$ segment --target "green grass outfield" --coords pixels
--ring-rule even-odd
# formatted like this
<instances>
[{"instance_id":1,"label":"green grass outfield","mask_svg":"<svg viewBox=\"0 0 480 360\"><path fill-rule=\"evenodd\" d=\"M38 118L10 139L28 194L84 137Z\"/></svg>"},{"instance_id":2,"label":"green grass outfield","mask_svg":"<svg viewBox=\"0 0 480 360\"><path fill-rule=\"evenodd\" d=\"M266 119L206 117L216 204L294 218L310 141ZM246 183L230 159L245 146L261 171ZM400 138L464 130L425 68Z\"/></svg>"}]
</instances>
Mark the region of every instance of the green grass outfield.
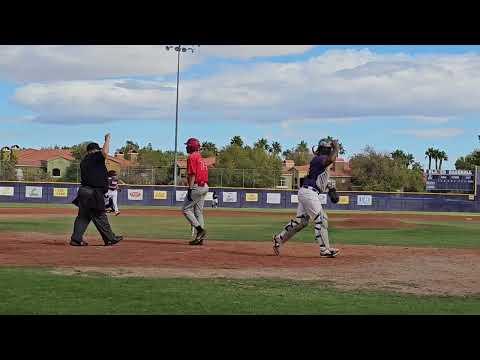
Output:
<instances>
[{"instance_id":1,"label":"green grass outfield","mask_svg":"<svg viewBox=\"0 0 480 360\"><path fill-rule=\"evenodd\" d=\"M104 275L72 276L51 274L45 269L25 269L0 267L0 314L480 314L480 296L455 297L429 296L419 296L377 291L342 291L318 282L260 279L237 280L225 279L189 279L114 278ZM458 219L452 219L447 222L407 220L417 224L419 228L385 229L337 229L332 224L330 233L333 244L357 244L469 248L480 248L480 222L465 222L464 217L479 215L460 213ZM230 209L221 209L226 213L221 217L212 215L207 208L206 216L210 240L270 241L272 234L282 228L294 209L278 210L264 209L255 211L285 213L259 217L255 214L242 216L228 216ZM122 216L110 217L114 230L126 236L156 239L190 239L190 230L182 216ZM26 217L0 218L0 232L38 232L64 235L69 238L74 216L36 218ZM291 241L313 242L313 227L309 226ZM27 207L50 207L71 208L73 205L59 205L31 204ZM24 207L25 205L0 204L0 207ZM87 234L97 235L92 224ZM341 212L349 215L355 212ZM246 212L252 209L239 209Z\"/></svg>"},{"instance_id":2,"label":"green grass outfield","mask_svg":"<svg viewBox=\"0 0 480 360\"><path fill-rule=\"evenodd\" d=\"M480 213L462 212L443 212L393 211L374 211L338 210L327 210L328 213L347 214L394 214L439 215L459 216L462 217L466 216L471 217L480 216ZM10 203L0 202L0 208L76 208L71 204L34 203ZM207 207L204 211L208 212L213 210L216 211L223 211L227 212L232 211L252 212L283 213L287 213L289 214L297 212L295 208L284 209L272 208L222 208L212 209ZM175 207L171 206L134 206L122 205L120 209L151 209L180 210L179 206Z\"/></svg>"},{"instance_id":3,"label":"green grass outfield","mask_svg":"<svg viewBox=\"0 0 480 360\"><path fill-rule=\"evenodd\" d=\"M480 314L480 297L459 297L419 296L380 292L354 291L341 291L317 282L276 280L178 279L113 278L99 275L77 276L52 275L45 270L19 269L0 269L0 314L211 314Z\"/></svg>"},{"instance_id":4,"label":"green grass outfield","mask_svg":"<svg viewBox=\"0 0 480 360\"><path fill-rule=\"evenodd\" d=\"M461 248L480 248L480 222L450 221L446 222L418 221L409 219L408 222L413 222L418 226L414 228L382 229L343 229L335 228L334 222L330 227L330 236L333 244L349 244L440 247ZM289 218L289 214L269 216L265 214L260 217L254 215L248 216L227 216L228 210L221 216L210 216L206 212L206 221L210 240L270 241L273 234L281 230ZM138 237L150 239L188 239L191 235L191 231L185 219L181 216L123 216L118 217L110 216L110 221L115 232L128 237ZM38 232L50 234L64 234L67 239L72 231L74 216L33 218L27 216L23 218L0 218L0 232ZM313 228L311 225L296 235L293 241L304 242L313 242ZM96 235L95 227L91 224L86 235Z\"/></svg>"}]
</instances>

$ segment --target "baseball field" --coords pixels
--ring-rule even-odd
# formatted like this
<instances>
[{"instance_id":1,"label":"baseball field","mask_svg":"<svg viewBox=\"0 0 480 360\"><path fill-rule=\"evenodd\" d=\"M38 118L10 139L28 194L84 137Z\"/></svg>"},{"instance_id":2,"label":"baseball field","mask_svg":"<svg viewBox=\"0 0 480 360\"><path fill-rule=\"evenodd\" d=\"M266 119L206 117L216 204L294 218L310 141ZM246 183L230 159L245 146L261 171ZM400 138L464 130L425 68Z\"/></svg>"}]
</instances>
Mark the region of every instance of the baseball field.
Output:
<instances>
[{"instance_id":1,"label":"baseball field","mask_svg":"<svg viewBox=\"0 0 480 360\"><path fill-rule=\"evenodd\" d=\"M0 314L480 314L480 214L440 213L328 212L331 242L342 252L336 259L320 258L311 225L287 243L279 257L273 254L271 243L272 234L279 231L294 214L294 210L206 209L205 216L209 234L205 246L188 246L192 232L178 208L124 207L120 216L109 216L114 231L126 239L116 246L105 247L92 223L87 233L88 247L72 247L68 245L76 208L70 205L21 205L2 203L0 210Z\"/></svg>"}]
</instances>

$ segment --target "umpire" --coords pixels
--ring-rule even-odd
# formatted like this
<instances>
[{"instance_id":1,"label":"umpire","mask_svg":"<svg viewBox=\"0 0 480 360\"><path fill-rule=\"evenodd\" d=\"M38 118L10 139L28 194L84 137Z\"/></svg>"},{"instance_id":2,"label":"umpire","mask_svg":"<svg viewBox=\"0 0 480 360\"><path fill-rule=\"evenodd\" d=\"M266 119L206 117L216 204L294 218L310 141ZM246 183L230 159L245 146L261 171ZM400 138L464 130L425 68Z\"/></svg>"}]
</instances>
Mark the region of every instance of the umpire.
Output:
<instances>
[{"instance_id":1,"label":"umpire","mask_svg":"<svg viewBox=\"0 0 480 360\"><path fill-rule=\"evenodd\" d=\"M89 244L82 238L91 220L99 232L106 246L115 245L124 238L114 234L109 223L105 208L104 195L108 190L108 177L105 162L109 152L110 138L110 133L105 136L105 141L102 150L97 143L91 143L87 145L87 154L80 164L81 174L81 185L78 191L77 196L72 203L79 207L78 214L75 220L74 225L73 233L71 237L70 245L75 246L86 246Z\"/></svg>"}]
</instances>

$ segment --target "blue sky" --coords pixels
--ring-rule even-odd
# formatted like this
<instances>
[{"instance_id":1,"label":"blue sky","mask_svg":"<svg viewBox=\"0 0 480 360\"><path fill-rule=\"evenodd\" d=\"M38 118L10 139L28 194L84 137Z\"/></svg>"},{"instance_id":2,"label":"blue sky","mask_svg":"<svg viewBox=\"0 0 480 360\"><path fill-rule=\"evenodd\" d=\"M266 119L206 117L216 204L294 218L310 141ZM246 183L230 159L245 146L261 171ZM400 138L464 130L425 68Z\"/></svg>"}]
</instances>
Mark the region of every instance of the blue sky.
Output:
<instances>
[{"instance_id":1,"label":"blue sky","mask_svg":"<svg viewBox=\"0 0 480 360\"><path fill-rule=\"evenodd\" d=\"M192 136L224 146L234 135L241 135L249 144L261 137L280 142L285 150L304 140L313 145L323 136L331 135L340 139L346 148L348 157L369 145L380 151L392 151L398 148L411 153L423 164L427 164L423 154L428 147L437 147L446 151L451 161L445 162L445 168L453 168L456 158L472 151L478 144L480 104L480 46L341 46L202 46L194 53L183 54L180 90L179 143ZM54 145L70 145L89 140L101 142L105 132L111 132L113 149L120 147L128 139L136 140L141 146L151 142L155 148L174 149L176 53L165 51L163 46L0 46L0 125L2 146L16 144L26 148Z\"/></svg>"}]
</instances>

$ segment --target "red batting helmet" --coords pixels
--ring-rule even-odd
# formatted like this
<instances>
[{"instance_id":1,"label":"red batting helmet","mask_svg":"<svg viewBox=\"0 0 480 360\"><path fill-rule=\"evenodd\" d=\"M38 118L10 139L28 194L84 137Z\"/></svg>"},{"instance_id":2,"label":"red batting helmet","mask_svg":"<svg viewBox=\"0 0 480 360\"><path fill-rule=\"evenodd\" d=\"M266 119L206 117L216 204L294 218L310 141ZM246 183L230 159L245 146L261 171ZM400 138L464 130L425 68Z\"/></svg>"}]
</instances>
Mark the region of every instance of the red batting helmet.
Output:
<instances>
[{"instance_id":1,"label":"red batting helmet","mask_svg":"<svg viewBox=\"0 0 480 360\"><path fill-rule=\"evenodd\" d=\"M185 144L187 147L187 153L192 153L196 151L199 151L201 146L199 140L195 138L189 138Z\"/></svg>"}]
</instances>

